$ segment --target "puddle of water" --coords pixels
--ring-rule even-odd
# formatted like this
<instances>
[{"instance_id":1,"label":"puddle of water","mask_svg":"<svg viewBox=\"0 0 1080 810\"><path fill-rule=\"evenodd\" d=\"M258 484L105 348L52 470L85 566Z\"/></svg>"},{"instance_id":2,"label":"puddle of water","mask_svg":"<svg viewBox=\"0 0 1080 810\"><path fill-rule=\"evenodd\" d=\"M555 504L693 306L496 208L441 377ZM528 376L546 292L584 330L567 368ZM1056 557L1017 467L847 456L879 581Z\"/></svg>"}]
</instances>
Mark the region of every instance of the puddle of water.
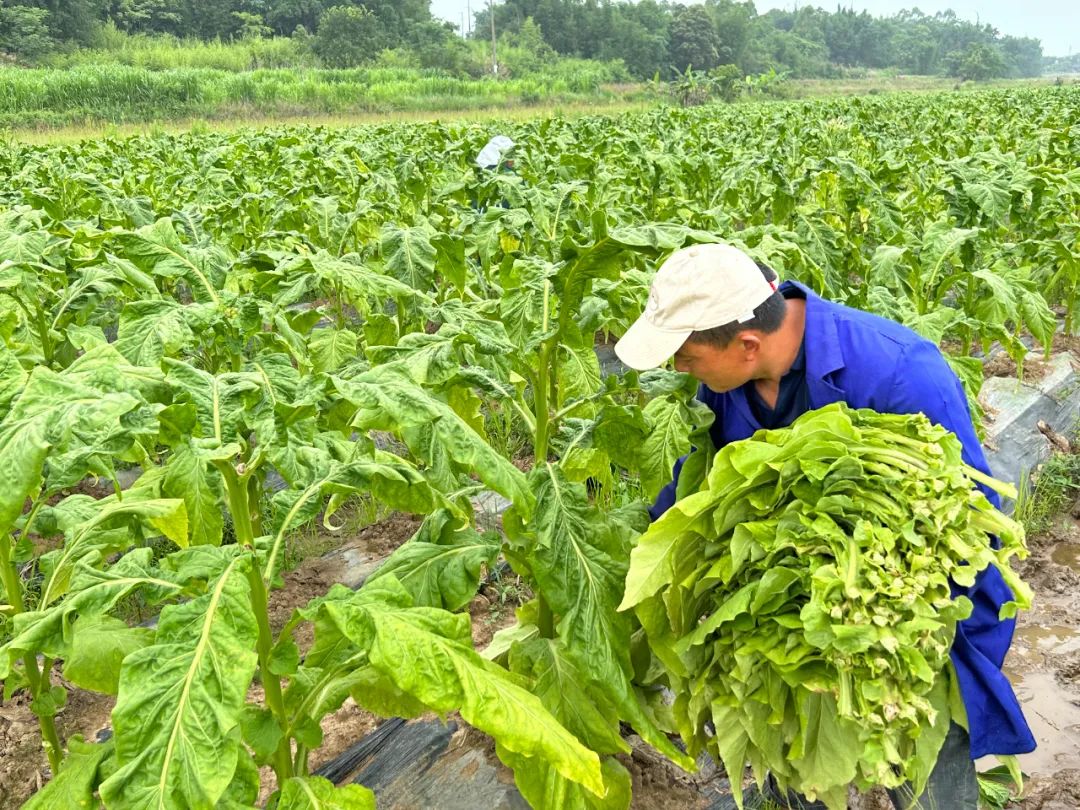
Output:
<instances>
[{"instance_id":1,"label":"puddle of water","mask_svg":"<svg viewBox=\"0 0 1080 810\"><path fill-rule=\"evenodd\" d=\"M1065 543L1061 543L1054 548L1051 554L1051 559L1056 563L1080 572L1080 545Z\"/></svg>"},{"instance_id":2,"label":"puddle of water","mask_svg":"<svg viewBox=\"0 0 1080 810\"><path fill-rule=\"evenodd\" d=\"M1034 752L1018 756L1021 768L1031 775L1048 776L1067 768L1080 768L1080 696L1061 687L1050 672L1028 672L1021 674L1010 674L1015 690L1038 746Z\"/></svg>"},{"instance_id":3,"label":"puddle of water","mask_svg":"<svg viewBox=\"0 0 1080 810\"><path fill-rule=\"evenodd\" d=\"M1033 625L1016 628L1014 638L1014 644L1018 642L1025 643L1033 650L1058 655L1064 655L1080 649L1080 632L1078 628L1061 625L1050 625L1046 626Z\"/></svg>"}]
</instances>

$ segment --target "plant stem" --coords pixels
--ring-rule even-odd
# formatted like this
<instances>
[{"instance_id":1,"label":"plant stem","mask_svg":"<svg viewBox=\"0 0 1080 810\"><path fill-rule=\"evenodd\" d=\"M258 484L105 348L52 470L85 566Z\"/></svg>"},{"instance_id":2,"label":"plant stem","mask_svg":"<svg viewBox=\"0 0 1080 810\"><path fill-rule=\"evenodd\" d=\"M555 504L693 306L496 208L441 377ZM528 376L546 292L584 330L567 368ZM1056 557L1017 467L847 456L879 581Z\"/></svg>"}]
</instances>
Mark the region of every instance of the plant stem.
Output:
<instances>
[{"instance_id":1,"label":"plant stem","mask_svg":"<svg viewBox=\"0 0 1080 810\"><path fill-rule=\"evenodd\" d=\"M293 764L294 773L302 776L306 776L308 772L308 747L298 742Z\"/></svg>"},{"instance_id":2,"label":"plant stem","mask_svg":"<svg viewBox=\"0 0 1080 810\"><path fill-rule=\"evenodd\" d=\"M259 476L251 475L247 481L248 501L249 505L257 502L262 486ZM253 538L261 537L264 533L263 520L263 516L260 509L253 512L249 507L249 517L251 522L252 534Z\"/></svg>"},{"instance_id":3,"label":"plant stem","mask_svg":"<svg viewBox=\"0 0 1080 810\"><path fill-rule=\"evenodd\" d=\"M552 351L558 336L545 340L541 345L536 382L534 389L534 409L535 415L534 456L537 465L547 463L550 419L548 406L549 380L549 366ZM542 638L554 638L554 624L552 612L543 594L538 593L538 628ZM543 305L543 332L547 332L550 320L550 282L546 280Z\"/></svg>"},{"instance_id":4,"label":"plant stem","mask_svg":"<svg viewBox=\"0 0 1080 810\"><path fill-rule=\"evenodd\" d=\"M11 536L6 533L0 541L0 573L9 604L13 606L15 613L20 613L25 610L21 580L12 560L11 551Z\"/></svg>"},{"instance_id":5,"label":"plant stem","mask_svg":"<svg viewBox=\"0 0 1080 810\"><path fill-rule=\"evenodd\" d=\"M549 369L554 342L557 338L547 338L542 344L540 351L534 396L535 429L534 444L534 459L537 464L546 462L548 446L548 431L550 420L548 405L548 398L550 382ZM550 298L551 288L550 281L545 280L542 329L544 333L548 332L550 320Z\"/></svg>"},{"instance_id":6,"label":"plant stem","mask_svg":"<svg viewBox=\"0 0 1080 810\"><path fill-rule=\"evenodd\" d=\"M547 639L554 638L554 617L550 607L542 593L538 595L538 615L537 624L540 637Z\"/></svg>"},{"instance_id":7,"label":"plant stem","mask_svg":"<svg viewBox=\"0 0 1080 810\"><path fill-rule=\"evenodd\" d=\"M217 464L225 481L237 541L251 551L252 563L248 570L251 604L258 628L257 652L259 663L259 675L264 688L266 701L280 728L284 731L288 725L280 680L270 669L271 654L274 642L268 614L268 594L255 553L254 539L247 485L230 462L222 461ZM289 737L283 736L274 755L272 765L280 788L293 774Z\"/></svg>"},{"instance_id":8,"label":"plant stem","mask_svg":"<svg viewBox=\"0 0 1080 810\"><path fill-rule=\"evenodd\" d=\"M5 534L0 541L0 573L8 601L16 615L25 611L21 580L12 560L10 535ZM62 761L63 751L52 714L37 714L44 747L53 773L57 774ZM46 668L44 672L39 670L35 654L29 653L22 658L32 698L35 700L46 693L52 687L48 672L51 663L49 659L45 659Z\"/></svg>"},{"instance_id":9,"label":"plant stem","mask_svg":"<svg viewBox=\"0 0 1080 810\"><path fill-rule=\"evenodd\" d=\"M260 668L260 679L263 685L267 703L279 726L283 730L287 727L288 723L280 681L277 675L272 672L269 666L273 644L273 635L269 624L268 609L268 595L258 565L254 561L248 572L252 603L258 626L257 650ZM292 760L290 754L290 741L288 737L283 736L274 755L273 766L280 788L285 780L293 776Z\"/></svg>"},{"instance_id":10,"label":"plant stem","mask_svg":"<svg viewBox=\"0 0 1080 810\"><path fill-rule=\"evenodd\" d=\"M548 406L548 371L547 367L549 348L546 341L540 352L540 367L538 372L534 394L535 431L534 438L534 459L536 464L541 464L547 461L548 450L550 417Z\"/></svg>"},{"instance_id":11,"label":"plant stem","mask_svg":"<svg viewBox=\"0 0 1080 810\"><path fill-rule=\"evenodd\" d=\"M35 712L38 718L43 744L54 777L58 773L63 759L63 750L55 724L55 718L53 714L48 714ZM51 683L49 672L52 664L51 659L45 658L43 671L38 669L36 655L29 653L23 657L24 667L32 696L35 701L51 689Z\"/></svg>"}]
</instances>

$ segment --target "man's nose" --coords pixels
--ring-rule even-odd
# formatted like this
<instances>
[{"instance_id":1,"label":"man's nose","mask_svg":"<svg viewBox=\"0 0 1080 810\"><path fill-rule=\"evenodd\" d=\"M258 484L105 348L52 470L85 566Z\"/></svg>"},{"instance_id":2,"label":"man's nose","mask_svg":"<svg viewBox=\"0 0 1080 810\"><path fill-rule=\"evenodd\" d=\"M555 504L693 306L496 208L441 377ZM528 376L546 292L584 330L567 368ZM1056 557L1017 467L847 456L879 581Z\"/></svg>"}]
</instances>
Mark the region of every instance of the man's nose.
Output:
<instances>
[{"instance_id":1,"label":"man's nose","mask_svg":"<svg viewBox=\"0 0 1080 810\"><path fill-rule=\"evenodd\" d=\"M681 373L687 373L689 369L688 364L684 358L674 357L674 366L675 370Z\"/></svg>"}]
</instances>

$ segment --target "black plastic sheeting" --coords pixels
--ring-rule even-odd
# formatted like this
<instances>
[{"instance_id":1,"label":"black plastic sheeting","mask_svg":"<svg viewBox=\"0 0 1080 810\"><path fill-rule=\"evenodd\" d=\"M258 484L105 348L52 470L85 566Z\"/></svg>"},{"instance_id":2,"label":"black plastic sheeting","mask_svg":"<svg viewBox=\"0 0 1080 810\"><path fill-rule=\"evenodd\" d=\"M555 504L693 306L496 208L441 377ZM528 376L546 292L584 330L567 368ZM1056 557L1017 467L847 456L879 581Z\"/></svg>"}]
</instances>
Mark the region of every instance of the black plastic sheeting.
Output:
<instances>
[{"instance_id":1,"label":"black plastic sheeting","mask_svg":"<svg viewBox=\"0 0 1080 810\"><path fill-rule=\"evenodd\" d=\"M496 810L528 810L528 806L505 772L492 762L490 753L477 745L462 744L462 734L455 741L456 723L444 724L438 721L407 721L392 719L383 723L358 743L315 773L337 784L360 783L375 792L380 810L391 808L439 808L443 810L475 810L481 808Z\"/></svg>"},{"instance_id":2,"label":"black plastic sheeting","mask_svg":"<svg viewBox=\"0 0 1080 810\"><path fill-rule=\"evenodd\" d=\"M486 739L477 735L459 735L457 722L442 723L436 720L405 721L397 717L384 723L315 773L337 784L357 783L374 790L380 810L414 810L421 807L442 810L528 810L529 806L513 784L510 772L499 765ZM696 785L706 810L736 810L728 781L706 756ZM744 807L748 810L761 808L763 801L755 788L744 792Z\"/></svg>"}]
</instances>

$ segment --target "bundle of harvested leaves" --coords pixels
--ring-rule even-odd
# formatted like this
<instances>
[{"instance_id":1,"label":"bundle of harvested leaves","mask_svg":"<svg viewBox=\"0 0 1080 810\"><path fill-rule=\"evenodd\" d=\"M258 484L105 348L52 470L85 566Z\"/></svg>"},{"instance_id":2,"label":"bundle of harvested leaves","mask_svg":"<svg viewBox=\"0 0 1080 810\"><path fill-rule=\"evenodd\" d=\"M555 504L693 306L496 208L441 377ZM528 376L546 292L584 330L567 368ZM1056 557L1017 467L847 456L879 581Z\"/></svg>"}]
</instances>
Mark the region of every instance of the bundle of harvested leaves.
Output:
<instances>
[{"instance_id":1,"label":"bundle of harvested leaves","mask_svg":"<svg viewBox=\"0 0 1080 810\"><path fill-rule=\"evenodd\" d=\"M847 784L896 786L910 780L921 793L952 719L966 723L948 660L957 622L971 614L970 600L951 596L950 581L968 587L986 566L997 566L1017 597L1001 610L1005 616L1030 603L1030 591L1009 567L1010 556L1026 556L1022 528L994 508L974 482L1008 490L962 462L960 440L921 415L885 415L836 404L805 414L788 429L767 431L721 449L702 489L677 503L643 535L633 553L622 609L635 607L653 651L675 696L674 719L693 756L705 748L723 762L736 788L748 763L760 785L769 770L780 783L836 808L846 807ZM1001 538L1000 549L992 548L988 532Z\"/></svg>"}]
</instances>

